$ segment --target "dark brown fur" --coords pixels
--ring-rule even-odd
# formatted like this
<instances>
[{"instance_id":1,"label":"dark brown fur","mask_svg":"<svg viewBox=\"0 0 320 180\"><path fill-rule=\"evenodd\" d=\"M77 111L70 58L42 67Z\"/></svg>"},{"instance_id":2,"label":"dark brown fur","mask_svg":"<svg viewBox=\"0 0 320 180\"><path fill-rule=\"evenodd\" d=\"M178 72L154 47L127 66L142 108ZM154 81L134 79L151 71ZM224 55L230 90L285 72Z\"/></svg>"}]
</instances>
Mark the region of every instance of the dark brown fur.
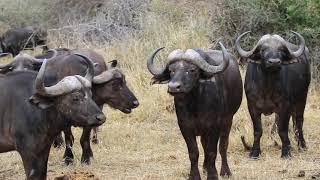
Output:
<instances>
[{"instance_id":1,"label":"dark brown fur","mask_svg":"<svg viewBox=\"0 0 320 180\"><path fill-rule=\"evenodd\" d=\"M220 176L230 176L231 172L228 165L227 158L227 152L229 135L232 124L232 120L240 105L242 98L242 83L238 66L237 61L233 58L229 61L229 66L222 72L212 76L208 77L206 73L193 64L184 60L176 61L168 65L166 69L162 75L153 78L155 83L168 82L168 91L174 98L176 113L179 127L187 145L191 166L189 179L200 179L198 164L199 152L196 139L196 136L200 136L205 155L205 159L203 165L208 174L208 179L218 179L217 171L215 165L217 153L217 145L220 138L219 149L222 160ZM208 53L199 49L194 49L204 56L208 63L214 65L220 64L223 60L221 51L216 51Z\"/></svg>"},{"instance_id":2,"label":"dark brown fur","mask_svg":"<svg viewBox=\"0 0 320 180\"><path fill-rule=\"evenodd\" d=\"M260 45L248 59L252 60L248 65L245 80L245 90L248 102L248 106L254 130L254 141L252 149L251 147L250 157L255 158L259 157L261 152L260 147L260 140L262 133L261 114L269 115L276 112L276 121L278 128L278 132L282 142L282 150L281 157L291 157L290 148L290 141L288 137L288 127L290 116L292 117L295 128L295 133L299 148L306 148L306 144L303 135L302 127L304 118L303 117L310 80L310 68L307 47L301 56L297 58L292 57L287 49L297 50L298 46L291 44L285 46L278 40L274 38L270 38ZM295 61L297 63L287 64L285 63L291 61Z\"/></svg>"}]
</instances>

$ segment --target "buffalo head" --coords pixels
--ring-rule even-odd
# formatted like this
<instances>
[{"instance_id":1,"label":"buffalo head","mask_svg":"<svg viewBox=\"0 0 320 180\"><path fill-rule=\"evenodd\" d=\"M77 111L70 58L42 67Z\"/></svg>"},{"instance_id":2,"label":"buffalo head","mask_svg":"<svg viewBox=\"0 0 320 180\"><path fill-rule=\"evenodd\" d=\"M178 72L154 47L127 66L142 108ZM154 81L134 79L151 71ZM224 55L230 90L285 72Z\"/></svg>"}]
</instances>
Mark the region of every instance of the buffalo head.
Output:
<instances>
[{"instance_id":1,"label":"buffalo head","mask_svg":"<svg viewBox=\"0 0 320 180\"><path fill-rule=\"evenodd\" d=\"M93 92L95 101L99 104L103 104L106 103L112 107L121 111L125 113L130 113L134 108L138 107L139 103L137 99L130 89L127 86L124 74L122 72L117 66L117 60L112 60L111 64L107 70L98 75L93 78Z\"/></svg>"},{"instance_id":2,"label":"buffalo head","mask_svg":"<svg viewBox=\"0 0 320 180\"><path fill-rule=\"evenodd\" d=\"M18 55L10 62L9 63L0 65L0 73L4 74L12 71L31 70L38 71L41 66L44 60L45 59L40 59L36 58L24 53L21 53ZM48 50L53 53L52 57L50 58L54 58L56 55L57 57L57 51L53 49ZM7 53L2 53L5 54L9 54ZM0 56L1 58L1 54Z\"/></svg>"},{"instance_id":3,"label":"buffalo head","mask_svg":"<svg viewBox=\"0 0 320 180\"><path fill-rule=\"evenodd\" d=\"M248 62L252 63L261 64L264 68L269 69L277 69L281 68L281 65L285 65L294 63L298 62L297 58L303 54L305 49L305 41L303 37L299 33L291 31L300 39L300 44L297 46L290 43L286 41L278 35L272 35L268 34L261 37L261 38L256 45L252 50L248 51L243 50L240 45L240 41L242 37L250 32L249 31L242 34L237 38L236 43L236 48L241 57L245 58Z\"/></svg>"},{"instance_id":4,"label":"buffalo head","mask_svg":"<svg viewBox=\"0 0 320 180\"><path fill-rule=\"evenodd\" d=\"M153 60L157 52L164 48L159 48L153 51L148 58L147 62L147 66L150 73L154 75L153 79L153 83L168 83L168 93L173 94L187 93L191 91L194 87L198 86L200 80L205 80L209 79L214 75L218 73L223 72L227 67L229 63L229 56L224 46L220 43L219 43L222 49L223 60L219 65L211 64L216 62L209 56L210 51L204 51L200 49L189 49L184 52L183 50L179 49L175 50L169 54L168 58L168 62L165 68L161 69L156 68L153 64Z\"/></svg>"},{"instance_id":5,"label":"buffalo head","mask_svg":"<svg viewBox=\"0 0 320 180\"><path fill-rule=\"evenodd\" d=\"M36 45L46 45L47 41L47 38L48 34L46 29L42 28L35 28L34 32L35 36L35 39Z\"/></svg>"},{"instance_id":6,"label":"buffalo head","mask_svg":"<svg viewBox=\"0 0 320 180\"><path fill-rule=\"evenodd\" d=\"M99 108L96 104L92 99L91 87L91 83L93 78L93 65L92 61L87 58L86 59L89 66L86 73L85 77L78 75L65 77L55 85L48 87L44 87L44 76L46 65L47 60L44 60L39 72L35 81L35 85L36 93L30 98L30 102L40 108L45 109L50 108L55 108L57 112L61 114L64 118L70 120L71 125L80 126L95 126L100 125L105 122L105 117Z\"/></svg>"}]
</instances>

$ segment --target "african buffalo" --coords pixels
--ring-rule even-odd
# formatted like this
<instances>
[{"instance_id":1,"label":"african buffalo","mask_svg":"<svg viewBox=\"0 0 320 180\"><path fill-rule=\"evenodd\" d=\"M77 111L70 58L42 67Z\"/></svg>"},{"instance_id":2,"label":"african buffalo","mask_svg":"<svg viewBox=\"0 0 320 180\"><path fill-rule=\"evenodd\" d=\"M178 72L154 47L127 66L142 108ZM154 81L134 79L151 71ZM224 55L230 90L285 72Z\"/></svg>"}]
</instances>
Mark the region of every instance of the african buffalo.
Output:
<instances>
[{"instance_id":1,"label":"african buffalo","mask_svg":"<svg viewBox=\"0 0 320 180\"><path fill-rule=\"evenodd\" d=\"M19 71L13 72L0 76L0 83L2 88L0 92L0 153L16 150L20 155L22 159L27 179L45 180L47 172L47 163L51 145L54 139L61 130L66 126L72 125L79 126L95 126L103 124L106 118L94 101L92 100L90 88L93 75L93 64L89 59L85 59L89 66L86 73L85 77L78 75L64 77L62 80L51 86L44 86L45 73L47 65L47 60L44 61L39 72L29 71Z\"/></svg>"},{"instance_id":2,"label":"african buffalo","mask_svg":"<svg viewBox=\"0 0 320 180\"><path fill-rule=\"evenodd\" d=\"M132 109L138 107L139 103L137 99L126 84L125 77L121 70L117 66L117 61L115 60L111 62L108 68L103 57L94 51L89 49L77 49L71 50L64 48L56 48L48 51L43 54L35 56L35 58L25 55L20 59L20 55L14 58L14 60L7 64L0 66L0 72L9 72L23 69L36 70L42 62L42 58L53 58L48 64L46 74L45 85L50 85L55 83L65 76L79 74L84 74L86 70L86 66L82 57L72 55L76 53L89 57L95 64L94 69L94 78L92 91L94 100L101 109L105 103L109 105L113 108L118 109L125 113L130 113ZM90 159L93 155L90 145L90 137L91 127L89 127L84 129L80 142L81 142L83 149L82 162L86 163L90 163ZM73 154L71 148L72 148L74 139L71 131L71 127L64 129L66 144L66 150L64 155L65 163L70 164L73 160ZM62 145L63 141L61 134L61 132L54 142L54 146L58 147ZM97 137L96 126L94 128L92 142L97 143Z\"/></svg>"},{"instance_id":3,"label":"african buffalo","mask_svg":"<svg viewBox=\"0 0 320 180\"><path fill-rule=\"evenodd\" d=\"M66 54L53 58L53 60L48 63L48 67L46 71L46 77L45 82L54 82L59 80L64 76L60 77L56 76L56 71L59 70L60 75L64 75L85 74L85 66L78 62L84 62L82 57L72 55L73 52L87 56L95 62L94 73L95 75L93 79L92 86L93 99L102 110L104 103L125 113L131 113L132 109L138 107L139 103L137 99L130 89L127 86L124 74L122 72L117 66L117 61L113 61L108 69L102 57L94 51L86 49L88 50L73 50L70 54ZM80 141L83 152L81 158L81 162L89 164L93 154L90 144L90 134L92 127L84 127ZM64 155L65 163L69 164L73 162L73 154L71 149L73 144L73 136L71 132L71 127L64 130L66 142L66 150ZM49 83L45 85L51 85Z\"/></svg>"},{"instance_id":4,"label":"african buffalo","mask_svg":"<svg viewBox=\"0 0 320 180\"><path fill-rule=\"evenodd\" d=\"M13 58L11 62L4 64L0 64L0 74L5 74L9 72L19 71L26 70L38 71L40 68L43 62L44 58L36 58L32 56L25 53L19 53L18 55ZM52 58L58 55L58 51L54 50L56 49L51 49L47 51L51 54L51 57L49 58ZM1 55L0 53L0 58L5 56L8 54L6 53L2 53Z\"/></svg>"},{"instance_id":5,"label":"african buffalo","mask_svg":"<svg viewBox=\"0 0 320 180\"><path fill-rule=\"evenodd\" d=\"M205 159L203 165L204 169L208 171L208 179L218 179L217 171L215 165L218 141L220 138L219 149L222 160L220 176L230 176L231 172L228 165L227 158L227 152L229 135L232 124L232 120L240 105L242 98L242 82L237 62L233 57L232 58L221 43L220 44L222 51L213 50L191 49L184 51L180 49L175 50L168 55L168 63L164 69L158 69L153 64L153 60L155 56L162 48L154 50L147 59L147 65L148 69L153 76L153 84L160 83L168 83L168 93L174 97L175 108L179 127L187 145L191 167L189 179L200 179L198 164L199 153L196 140L196 136L201 136L201 141L205 154Z\"/></svg>"},{"instance_id":6,"label":"african buffalo","mask_svg":"<svg viewBox=\"0 0 320 180\"><path fill-rule=\"evenodd\" d=\"M292 116L293 122L295 129L295 134L299 148L306 148L306 144L303 135L302 129L304 118L304 112L310 80L310 75L309 52L305 45L305 40L299 33L293 32L300 41L300 45L295 45L285 40L278 35L272 35L268 34L263 36L258 42L252 50L248 51L243 50L240 45L241 38L250 32L245 32L238 37L236 41L236 48L241 57L245 58L248 63L245 80L245 91L248 102L248 107L253 125L254 131L254 142L249 156L253 158L258 158L261 152L260 147L260 139L262 135L261 114L269 115L276 112L276 121L278 128L278 132L282 142L282 152L281 157L286 158L291 156L290 149L290 141L288 137L288 127L290 116Z\"/></svg>"},{"instance_id":7,"label":"african buffalo","mask_svg":"<svg viewBox=\"0 0 320 180\"><path fill-rule=\"evenodd\" d=\"M17 28L15 29L11 29L4 33L0 38L0 42L1 48L3 53L10 53L14 56L18 55L20 51L21 51L26 48L33 48L42 44L44 49L47 49L46 43L47 41L47 33L45 30L38 28Z\"/></svg>"}]
</instances>

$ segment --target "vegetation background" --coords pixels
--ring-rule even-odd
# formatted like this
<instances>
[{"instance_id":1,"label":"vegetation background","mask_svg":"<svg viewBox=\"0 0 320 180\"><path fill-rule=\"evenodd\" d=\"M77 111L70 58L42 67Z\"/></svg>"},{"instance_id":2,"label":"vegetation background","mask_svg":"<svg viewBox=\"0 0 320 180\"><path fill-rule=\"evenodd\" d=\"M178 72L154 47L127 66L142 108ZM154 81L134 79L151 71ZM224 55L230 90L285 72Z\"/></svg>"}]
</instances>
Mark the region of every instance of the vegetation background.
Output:
<instances>
[{"instance_id":1,"label":"vegetation background","mask_svg":"<svg viewBox=\"0 0 320 180\"><path fill-rule=\"evenodd\" d=\"M150 86L150 75L146 68L146 58L153 49L164 46L165 50L158 55L158 65L163 65L169 52L177 48L185 49L194 47L218 49L217 42L222 41L233 55L238 56L234 48L234 42L237 36L246 31L250 30L252 36L246 38L243 44L249 48L263 35L267 33L277 33L293 42L291 30L297 31L305 37L307 45L311 53L313 79L306 111L304 128L309 149L305 152L299 152L296 148L292 129L290 135L293 148L293 160L281 160L279 148L273 146L275 140L280 142L278 136L269 134L274 117L264 117L264 135L262 139L262 146L263 154L261 160L253 161L249 159L240 142L240 136L244 134L251 143L252 137L252 127L246 106L245 95L243 99L243 104L235 117L230 139L229 154L229 161L234 179L268 179L297 178L300 171L305 171L305 178L320 177L319 149L320 119L319 93L316 88L320 81L320 0L163 0L55 0L51 1L41 0L0 0L0 34L11 28L31 26L43 27L49 30L49 47L86 48L92 48L103 55L107 62L113 59L118 59L127 76L127 81L139 99L141 106L128 116L105 107L105 112L108 117L108 122L102 126L100 134L100 144L93 146L95 159L91 166L82 166L79 161L81 154L79 143L75 144L76 161L73 166L64 167L62 160L63 149L52 149L48 168L49 178L54 178L62 173L75 175L85 174L89 172L102 179L186 179L189 168L189 162L186 148L182 137L177 126L171 97L167 94L165 85ZM22 179L24 175L21 161L15 152L0 155L0 179ZM78 142L80 130L75 128L76 136L76 142ZM218 157L217 166L219 172L220 159ZM201 153L200 161L204 160ZM39 53L39 51L28 53Z\"/></svg>"}]
</instances>

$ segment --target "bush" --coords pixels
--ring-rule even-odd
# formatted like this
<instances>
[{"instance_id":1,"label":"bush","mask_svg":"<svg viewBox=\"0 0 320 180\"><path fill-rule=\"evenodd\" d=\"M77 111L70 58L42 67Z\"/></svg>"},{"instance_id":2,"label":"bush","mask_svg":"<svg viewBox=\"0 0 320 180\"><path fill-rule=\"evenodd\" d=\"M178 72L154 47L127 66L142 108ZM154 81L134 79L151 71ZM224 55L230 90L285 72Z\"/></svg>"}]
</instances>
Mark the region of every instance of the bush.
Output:
<instances>
[{"instance_id":1,"label":"bush","mask_svg":"<svg viewBox=\"0 0 320 180\"><path fill-rule=\"evenodd\" d=\"M237 36L246 31L250 30L255 40L267 33L283 35L288 40L292 35L290 29L298 32L304 36L308 47L311 53L311 59L313 66L313 76L316 80L320 80L320 60L320 51L319 53L320 45L319 41L320 37L320 0L273 0L269 1L261 0L230 0L224 2L222 10L221 9L223 15L215 20L222 25L220 33L227 39L228 43L234 47L234 42ZM251 45L253 40L249 40Z\"/></svg>"},{"instance_id":2,"label":"bush","mask_svg":"<svg viewBox=\"0 0 320 180\"><path fill-rule=\"evenodd\" d=\"M141 18L145 13L147 4L147 0L98 0L88 1L66 0L51 1L52 9L50 13L53 15L50 23L57 26L60 27L51 31L62 38L57 40L59 43L64 38L71 39L70 44L76 44L84 46L80 44L93 44L97 46L113 40L125 38L127 34L134 34L141 31ZM61 11L66 13L61 14Z\"/></svg>"}]
</instances>

